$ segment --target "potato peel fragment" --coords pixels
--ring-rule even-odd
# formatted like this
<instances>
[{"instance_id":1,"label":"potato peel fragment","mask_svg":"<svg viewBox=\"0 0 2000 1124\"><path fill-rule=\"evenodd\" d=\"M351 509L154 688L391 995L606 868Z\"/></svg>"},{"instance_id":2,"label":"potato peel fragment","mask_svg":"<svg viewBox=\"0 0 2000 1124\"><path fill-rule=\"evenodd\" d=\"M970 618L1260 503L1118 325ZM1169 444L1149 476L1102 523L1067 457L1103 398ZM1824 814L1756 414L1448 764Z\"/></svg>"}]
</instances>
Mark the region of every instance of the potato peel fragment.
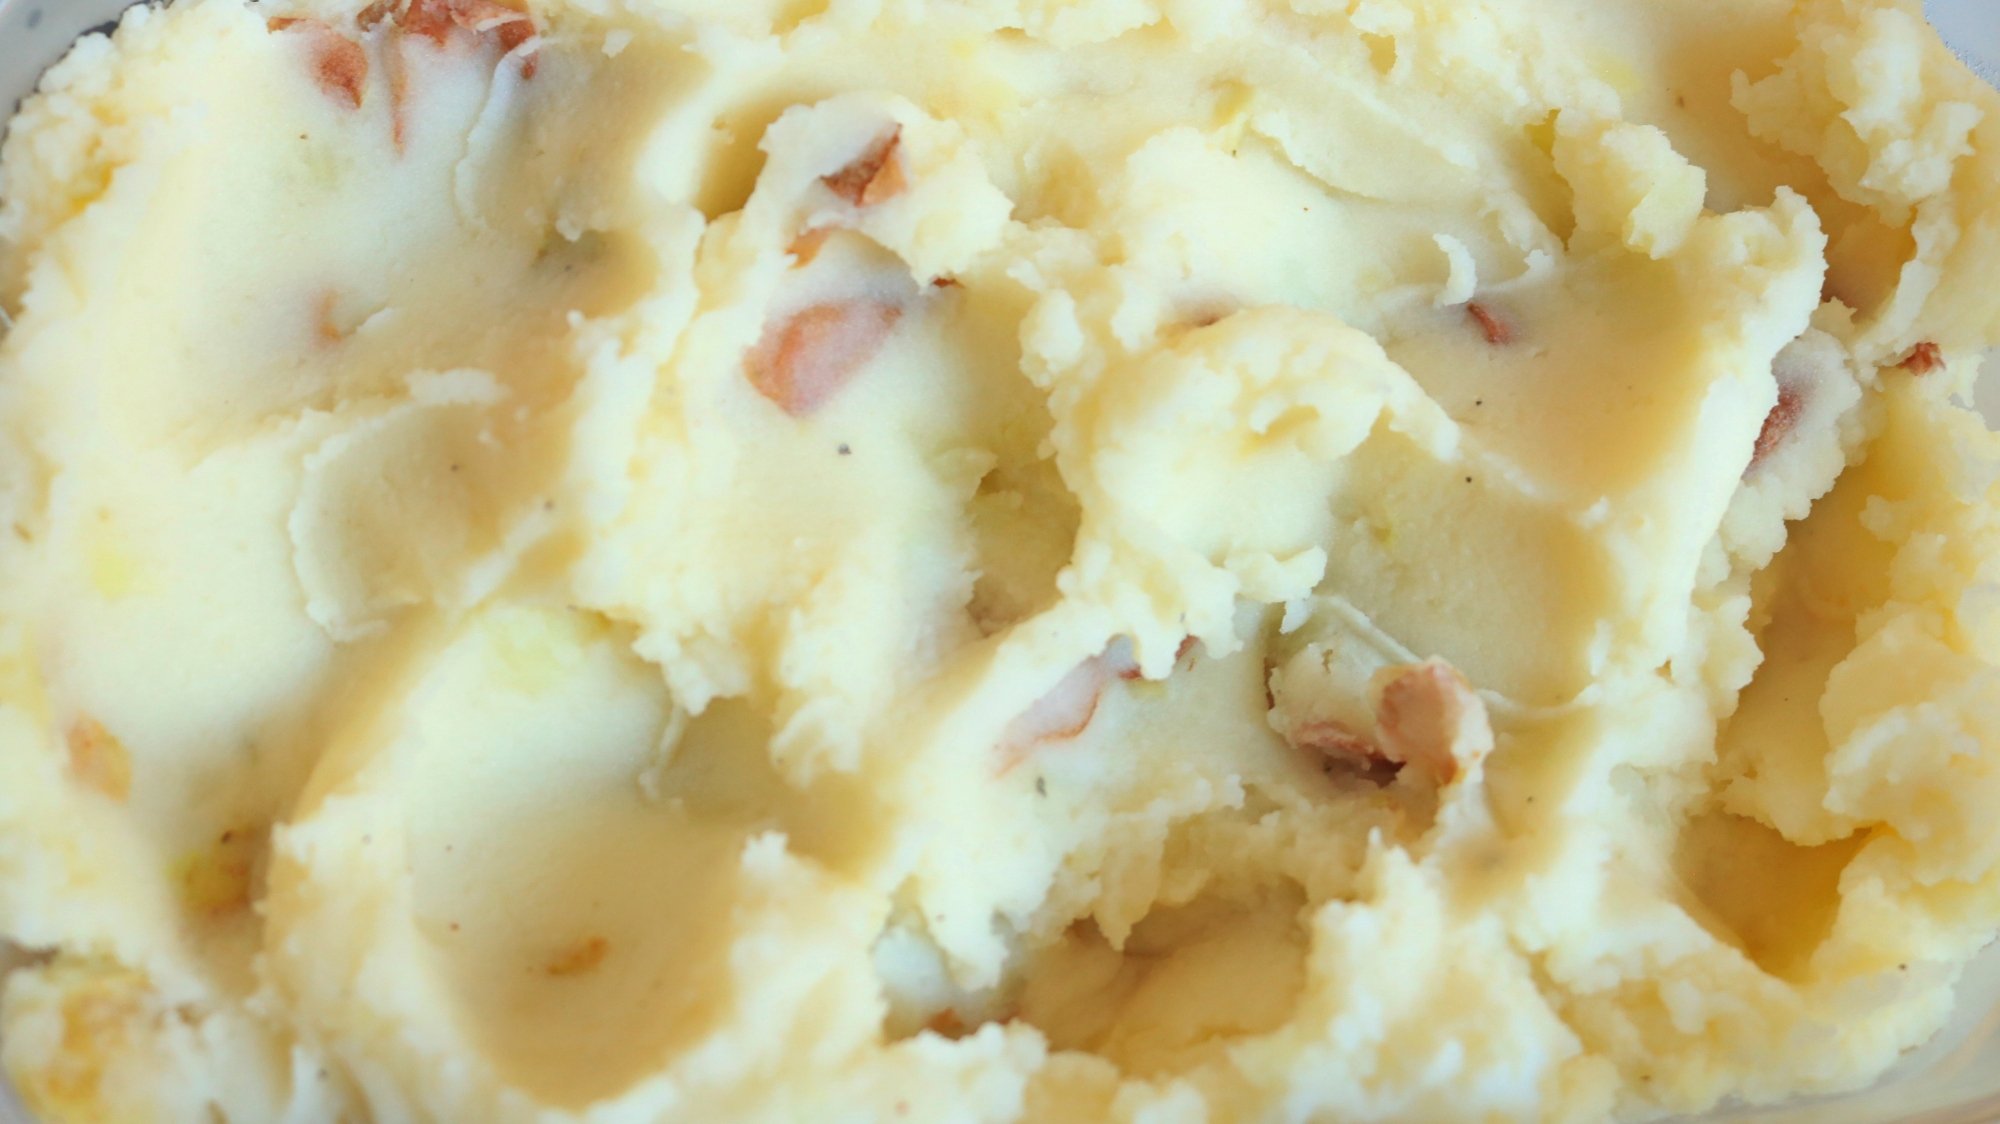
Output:
<instances>
[{"instance_id":1,"label":"potato peel fragment","mask_svg":"<svg viewBox=\"0 0 2000 1124\"><path fill-rule=\"evenodd\" d=\"M852 162L838 170L822 177L821 181L837 196L853 205L863 207L876 205L900 195L908 186L899 155L902 126L896 124L885 134L877 139Z\"/></svg>"},{"instance_id":2,"label":"potato peel fragment","mask_svg":"<svg viewBox=\"0 0 2000 1124\"><path fill-rule=\"evenodd\" d=\"M594 935L579 941L557 952L544 966L544 974L558 978L574 977L590 973L602 965L609 951L609 943L605 937Z\"/></svg>"},{"instance_id":3,"label":"potato peel fragment","mask_svg":"<svg viewBox=\"0 0 2000 1124\"><path fill-rule=\"evenodd\" d=\"M359 44L347 38L322 21L307 18L279 17L267 21L267 27L274 34L291 32L305 35L316 85L332 100L347 109L358 110L363 104L369 67L368 55Z\"/></svg>"},{"instance_id":4,"label":"potato peel fragment","mask_svg":"<svg viewBox=\"0 0 2000 1124\"><path fill-rule=\"evenodd\" d=\"M1513 342L1514 332L1510 324L1486 305L1473 300L1464 306L1468 316L1480 330L1487 343L1496 346L1504 346Z\"/></svg>"},{"instance_id":5,"label":"potato peel fragment","mask_svg":"<svg viewBox=\"0 0 2000 1124\"><path fill-rule=\"evenodd\" d=\"M899 306L882 301L858 300L812 305L767 328L763 338L746 357L745 370L752 387L795 419L810 415L836 396L881 349L903 314Z\"/></svg>"},{"instance_id":6,"label":"potato peel fragment","mask_svg":"<svg viewBox=\"0 0 2000 1124\"><path fill-rule=\"evenodd\" d=\"M1910 355L1897 366L1913 375L1920 377L1931 373L1945 365L1942 350L1936 342L1924 341L1915 345Z\"/></svg>"},{"instance_id":7,"label":"potato peel fragment","mask_svg":"<svg viewBox=\"0 0 2000 1124\"><path fill-rule=\"evenodd\" d=\"M69 771L83 786L122 803L129 797L132 783L132 769L128 749L94 717L86 715L79 718L71 725L66 738Z\"/></svg>"},{"instance_id":8,"label":"potato peel fragment","mask_svg":"<svg viewBox=\"0 0 2000 1124\"><path fill-rule=\"evenodd\" d=\"M1463 675L1445 661L1432 660L1400 669L1384 683L1377 706L1378 729L1383 750L1392 761L1415 766L1437 784L1449 784L1459 776L1462 768L1480 759L1491 749L1492 737L1484 705Z\"/></svg>"},{"instance_id":9,"label":"potato peel fragment","mask_svg":"<svg viewBox=\"0 0 2000 1124\"><path fill-rule=\"evenodd\" d=\"M447 44L454 29L463 30L481 39L491 37L503 54L510 54L537 36L538 30L529 13L492 0L411 0L397 17L398 26L407 34L428 39L441 48ZM522 78L533 79L539 68L538 52L530 51L521 55ZM374 5L360 13L358 20L368 20L361 26L371 26L387 16L380 5Z\"/></svg>"}]
</instances>

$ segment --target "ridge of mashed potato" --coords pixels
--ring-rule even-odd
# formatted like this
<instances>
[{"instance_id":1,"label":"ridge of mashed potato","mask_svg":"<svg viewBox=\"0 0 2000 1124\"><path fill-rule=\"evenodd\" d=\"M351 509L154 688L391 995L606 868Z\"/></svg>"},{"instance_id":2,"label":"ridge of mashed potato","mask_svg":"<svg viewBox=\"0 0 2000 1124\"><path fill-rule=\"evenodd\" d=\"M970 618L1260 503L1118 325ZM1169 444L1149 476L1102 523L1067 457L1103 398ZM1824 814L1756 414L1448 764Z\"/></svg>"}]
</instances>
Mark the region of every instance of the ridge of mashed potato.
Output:
<instances>
[{"instance_id":1,"label":"ridge of mashed potato","mask_svg":"<svg viewBox=\"0 0 2000 1124\"><path fill-rule=\"evenodd\" d=\"M1961 402L2000 326L2000 97L1953 62L1910 0L832 0L388 0L180 0L80 42L12 121L0 159L0 930L35 958L5 979L0 1056L32 1107L52 1120L1631 1120L1865 1085L1945 1022L1961 966L2000 929L2000 443Z\"/></svg>"}]
</instances>

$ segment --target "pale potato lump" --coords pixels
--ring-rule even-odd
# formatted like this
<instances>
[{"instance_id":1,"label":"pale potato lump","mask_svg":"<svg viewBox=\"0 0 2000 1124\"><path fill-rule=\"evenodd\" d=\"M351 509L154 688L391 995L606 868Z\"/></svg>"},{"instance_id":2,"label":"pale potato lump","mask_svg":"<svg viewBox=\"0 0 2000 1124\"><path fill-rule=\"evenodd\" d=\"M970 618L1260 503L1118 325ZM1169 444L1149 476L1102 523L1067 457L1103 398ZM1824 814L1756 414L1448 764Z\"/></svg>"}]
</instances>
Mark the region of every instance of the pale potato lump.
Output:
<instances>
[{"instance_id":1,"label":"pale potato lump","mask_svg":"<svg viewBox=\"0 0 2000 1124\"><path fill-rule=\"evenodd\" d=\"M0 1006L5 1070L41 1114L70 1121L1398 1121L1634 1119L1865 1084L1945 1022L1960 966L2000 927L2000 443L1959 403L2000 323L2000 98L1955 64L1907 0L535 0L524 12L482 0L182 0L83 41L12 121L0 162L0 931L32 953Z\"/></svg>"}]
</instances>

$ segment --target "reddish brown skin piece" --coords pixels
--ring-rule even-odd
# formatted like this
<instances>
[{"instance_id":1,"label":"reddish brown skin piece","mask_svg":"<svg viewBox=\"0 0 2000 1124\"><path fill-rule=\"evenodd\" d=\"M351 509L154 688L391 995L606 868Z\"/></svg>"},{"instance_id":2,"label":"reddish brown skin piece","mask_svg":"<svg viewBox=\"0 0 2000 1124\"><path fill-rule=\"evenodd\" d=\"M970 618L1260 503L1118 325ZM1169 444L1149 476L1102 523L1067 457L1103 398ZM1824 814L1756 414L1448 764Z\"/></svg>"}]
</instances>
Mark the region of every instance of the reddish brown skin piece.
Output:
<instances>
[{"instance_id":1,"label":"reddish brown skin piece","mask_svg":"<svg viewBox=\"0 0 2000 1124\"><path fill-rule=\"evenodd\" d=\"M1093 696L1086 710L1080 713L1072 723L1062 728L1046 731L1040 739L1041 742L1066 741L1080 737L1093 721L1102 700L1101 690L1097 695Z\"/></svg>"},{"instance_id":2,"label":"reddish brown skin piece","mask_svg":"<svg viewBox=\"0 0 2000 1124\"><path fill-rule=\"evenodd\" d=\"M399 16L399 25L406 34L427 38L440 47L445 45L455 25L449 0L412 0Z\"/></svg>"},{"instance_id":3,"label":"reddish brown skin piece","mask_svg":"<svg viewBox=\"0 0 2000 1124\"><path fill-rule=\"evenodd\" d=\"M503 52L510 53L536 36L536 27L525 17L499 25L495 30ZM523 80L533 79L539 71L539 52L528 52L521 56L520 63Z\"/></svg>"},{"instance_id":4,"label":"reddish brown skin piece","mask_svg":"<svg viewBox=\"0 0 2000 1124\"><path fill-rule=\"evenodd\" d=\"M399 52L389 75L389 83L391 106L391 129L394 148L400 157L407 149L407 108L409 96L409 58Z\"/></svg>"},{"instance_id":5,"label":"reddish brown skin piece","mask_svg":"<svg viewBox=\"0 0 2000 1124\"><path fill-rule=\"evenodd\" d=\"M321 346L329 347L339 344L346 337L336 321L335 314L338 302L338 294L330 289L319 293L315 307L315 331Z\"/></svg>"},{"instance_id":6,"label":"reddish brown skin piece","mask_svg":"<svg viewBox=\"0 0 2000 1124\"><path fill-rule=\"evenodd\" d=\"M895 197L907 187L898 156L901 126L897 125L875 141L855 161L820 179L837 196L855 206L871 206Z\"/></svg>"},{"instance_id":7,"label":"reddish brown skin piece","mask_svg":"<svg viewBox=\"0 0 2000 1124\"><path fill-rule=\"evenodd\" d=\"M821 227L801 232L787 248L787 252L795 258L794 267L802 267L808 265L817 257L832 233L831 228Z\"/></svg>"},{"instance_id":8,"label":"reddish brown skin piece","mask_svg":"<svg viewBox=\"0 0 2000 1124\"><path fill-rule=\"evenodd\" d=\"M1512 326L1482 303L1474 301L1465 305L1467 315L1478 327L1489 344L1495 346L1504 346L1510 344L1514 338Z\"/></svg>"},{"instance_id":9,"label":"reddish brown skin piece","mask_svg":"<svg viewBox=\"0 0 2000 1124\"><path fill-rule=\"evenodd\" d=\"M559 952L544 965L546 975L559 978L587 974L601 965L609 950L609 942L603 936L592 936Z\"/></svg>"},{"instance_id":10,"label":"reddish brown skin piece","mask_svg":"<svg viewBox=\"0 0 2000 1124\"><path fill-rule=\"evenodd\" d=\"M358 109L362 106L369 65L367 54L360 45L341 35L328 25L317 20L278 16L268 21L266 26L274 33L296 31L310 36L311 61L316 82L322 91L337 103L348 109Z\"/></svg>"},{"instance_id":11,"label":"reddish brown skin piece","mask_svg":"<svg viewBox=\"0 0 2000 1124\"><path fill-rule=\"evenodd\" d=\"M1440 784L1447 784L1457 776L1458 764L1451 752L1452 733L1464 718L1466 708L1463 700L1471 695L1471 687L1454 669L1432 661L1412 667L1389 682L1384 688L1376 711L1381 734L1408 764L1416 764Z\"/></svg>"},{"instance_id":12,"label":"reddish brown skin piece","mask_svg":"<svg viewBox=\"0 0 2000 1124\"><path fill-rule=\"evenodd\" d=\"M1792 387L1780 385L1777 403L1765 420L1756 441L1750 466L1754 468L1780 446L1797 423L1804 406L1803 393Z\"/></svg>"},{"instance_id":13,"label":"reddish brown skin piece","mask_svg":"<svg viewBox=\"0 0 2000 1124\"><path fill-rule=\"evenodd\" d=\"M1400 773L1400 766L1389 759L1371 739L1338 722L1321 721L1303 724L1290 732L1286 739L1295 748L1315 755L1323 772L1330 775L1340 772L1350 773L1377 785L1387 785Z\"/></svg>"},{"instance_id":14,"label":"reddish brown skin piece","mask_svg":"<svg viewBox=\"0 0 2000 1124\"><path fill-rule=\"evenodd\" d=\"M84 715L69 728L66 738L69 771L82 784L116 801L123 802L130 796L132 778L130 756L122 743L94 718Z\"/></svg>"},{"instance_id":15,"label":"reddish brown skin piece","mask_svg":"<svg viewBox=\"0 0 2000 1124\"><path fill-rule=\"evenodd\" d=\"M365 31L389 21L405 36L427 39L441 49L448 44L455 30L465 30L480 38L492 37L503 52L511 52L537 35L537 28L528 12L491 0L377 0L356 14L356 25ZM393 142L399 155L407 149L407 110L410 88L408 55L399 55L400 65L393 67L389 79ZM539 68L539 52L530 52L521 57L522 77L532 79Z\"/></svg>"},{"instance_id":16,"label":"reddish brown skin piece","mask_svg":"<svg viewBox=\"0 0 2000 1124\"><path fill-rule=\"evenodd\" d=\"M395 15L398 7L397 0L377 0L357 13L356 20L357 27L363 30L369 30Z\"/></svg>"},{"instance_id":17,"label":"reddish brown skin piece","mask_svg":"<svg viewBox=\"0 0 2000 1124\"><path fill-rule=\"evenodd\" d=\"M1067 706L1069 711L1056 710L1055 714L1064 720L1062 725L1038 728L1019 740L1010 738L1002 743L1002 758L996 772L996 776L1005 776L1047 744L1068 741L1081 736L1093 721L1102 701L1108 681L1104 658L1100 656L1086 660L1034 704L1023 718L1033 716L1045 722L1052 708ZM1065 692L1079 689L1081 701Z\"/></svg>"},{"instance_id":18,"label":"reddish brown skin piece","mask_svg":"<svg viewBox=\"0 0 2000 1124\"><path fill-rule=\"evenodd\" d=\"M1177 647L1175 657L1175 666L1178 670L1184 665L1192 665L1191 657L1199 643L1193 636L1184 637ZM1123 680L1132 681L1143 678L1143 673L1138 667L1134 666L1118 671L1118 677Z\"/></svg>"},{"instance_id":19,"label":"reddish brown skin piece","mask_svg":"<svg viewBox=\"0 0 2000 1124\"><path fill-rule=\"evenodd\" d=\"M1372 740L1341 723L1333 721L1307 722L1293 729L1289 738L1294 747L1332 757L1344 757L1358 759L1383 759L1381 751Z\"/></svg>"},{"instance_id":20,"label":"reddish brown skin piece","mask_svg":"<svg viewBox=\"0 0 2000 1124\"><path fill-rule=\"evenodd\" d=\"M753 388L794 418L808 416L836 395L880 350L902 315L899 306L877 301L862 300L813 305L766 329L764 336L746 358L746 374Z\"/></svg>"},{"instance_id":21,"label":"reddish brown skin piece","mask_svg":"<svg viewBox=\"0 0 2000 1124\"><path fill-rule=\"evenodd\" d=\"M1916 344L1910 355L1899 364L1900 368L1917 377L1925 376L1944 366L1944 360L1940 346L1934 342L1926 341Z\"/></svg>"},{"instance_id":22,"label":"reddish brown skin piece","mask_svg":"<svg viewBox=\"0 0 2000 1124\"><path fill-rule=\"evenodd\" d=\"M1130 637L1118 636L1108 642L1104 650L1094 661L1104 672L1119 679L1132 680L1142 677L1141 665L1134 645Z\"/></svg>"},{"instance_id":23,"label":"reddish brown skin piece","mask_svg":"<svg viewBox=\"0 0 2000 1124\"><path fill-rule=\"evenodd\" d=\"M864 189L861 203L866 206L872 206L900 195L908 187L900 159L892 157L879 174Z\"/></svg>"},{"instance_id":24,"label":"reddish brown skin piece","mask_svg":"<svg viewBox=\"0 0 2000 1124\"><path fill-rule=\"evenodd\" d=\"M361 46L337 34L331 34L315 47L316 76L320 86L328 95L348 108L358 110L363 102L369 63L366 53Z\"/></svg>"},{"instance_id":25,"label":"reddish brown skin piece","mask_svg":"<svg viewBox=\"0 0 2000 1124\"><path fill-rule=\"evenodd\" d=\"M464 30L481 38L492 37L503 53L511 52L538 34L532 17L525 11L491 0L411 0L398 19L405 34L427 38L440 47L447 45L454 29ZM521 58L523 77L532 79L538 71L538 53L531 52Z\"/></svg>"},{"instance_id":26,"label":"reddish brown skin piece","mask_svg":"<svg viewBox=\"0 0 2000 1124\"><path fill-rule=\"evenodd\" d=\"M447 0L450 17L459 27L481 36L494 35L503 53L510 53L538 34L532 19L527 13L492 0ZM534 52L521 57L523 78L532 79L538 70L538 56Z\"/></svg>"}]
</instances>

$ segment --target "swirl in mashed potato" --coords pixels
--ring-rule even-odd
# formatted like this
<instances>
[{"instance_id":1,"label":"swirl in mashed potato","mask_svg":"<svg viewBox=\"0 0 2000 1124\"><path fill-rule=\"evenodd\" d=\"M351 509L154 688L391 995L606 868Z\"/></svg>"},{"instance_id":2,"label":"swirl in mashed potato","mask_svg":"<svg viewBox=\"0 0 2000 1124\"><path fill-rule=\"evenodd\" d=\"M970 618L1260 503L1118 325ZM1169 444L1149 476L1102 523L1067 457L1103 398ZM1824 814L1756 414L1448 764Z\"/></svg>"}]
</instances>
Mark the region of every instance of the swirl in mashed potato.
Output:
<instances>
[{"instance_id":1,"label":"swirl in mashed potato","mask_svg":"<svg viewBox=\"0 0 2000 1124\"><path fill-rule=\"evenodd\" d=\"M1961 967L2000 927L2000 443L1961 402L2000 323L2000 98L1952 61L1910 0L532 0L180 0L80 43L13 120L0 161L0 932L33 954L0 1003L5 1070L39 1113L71 1121L1278 1120L1632 1119L1864 1085L1945 1022Z\"/></svg>"}]
</instances>

